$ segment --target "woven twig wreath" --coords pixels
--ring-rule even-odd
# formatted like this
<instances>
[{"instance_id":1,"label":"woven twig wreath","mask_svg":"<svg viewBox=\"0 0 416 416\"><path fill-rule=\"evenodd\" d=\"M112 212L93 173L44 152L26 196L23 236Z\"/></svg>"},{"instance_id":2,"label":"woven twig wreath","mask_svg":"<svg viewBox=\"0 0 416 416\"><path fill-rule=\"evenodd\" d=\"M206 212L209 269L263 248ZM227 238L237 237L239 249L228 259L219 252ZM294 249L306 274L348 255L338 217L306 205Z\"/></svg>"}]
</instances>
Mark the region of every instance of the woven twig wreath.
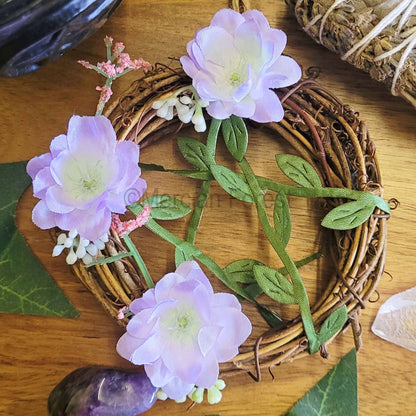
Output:
<instances>
[{"instance_id":1,"label":"woven twig wreath","mask_svg":"<svg viewBox=\"0 0 416 416\"><path fill-rule=\"evenodd\" d=\"M286 140L296 151L316 169L325 185L368 191L381 195L382 191L380 170L375 154L375 147L364 124L353 110L323 88L314 79L305 79L290 89L276 90L285 108L285 117L281 122L266 124L275 135ZM369 220L357 228L349 231L336 231L332 233L333 242L331 246L335 267L327 289L312 309L315 328L319 328L325 319L335 310L343 305L347 307L349 318L347 325L352 325L357 349L360 342L359 313L374 291L384 268L386 244L386 217L376 211ZM119 140L131 140L144 146L179 131L184 126L177 118L169 121L158 117L152 107L153 102L164 98L178 88L191 84L190 79L181 71L158 65L146 76L134 82L128 90L107 110L106 115L112 121ZM134 260L128 257L114 263L85 268L80 262L72 267L76 275L95 296L112 317L116 319L119 309L141 295L146 288ZM221 365L222 375L240 371L256 371L259 378L260 368L268 367L308 355L306 338L301 320L296 318L284 329L273 333L269 331L253 343L246 342L240 349L240 353L231 361ZM117 235L113 233L105 249L105 255L113 256L126 250ZM128 323L126 319L118 322L124 326ZM325 349L321 347L321 354L325 356Z\"/></svg>"}]
</instances>

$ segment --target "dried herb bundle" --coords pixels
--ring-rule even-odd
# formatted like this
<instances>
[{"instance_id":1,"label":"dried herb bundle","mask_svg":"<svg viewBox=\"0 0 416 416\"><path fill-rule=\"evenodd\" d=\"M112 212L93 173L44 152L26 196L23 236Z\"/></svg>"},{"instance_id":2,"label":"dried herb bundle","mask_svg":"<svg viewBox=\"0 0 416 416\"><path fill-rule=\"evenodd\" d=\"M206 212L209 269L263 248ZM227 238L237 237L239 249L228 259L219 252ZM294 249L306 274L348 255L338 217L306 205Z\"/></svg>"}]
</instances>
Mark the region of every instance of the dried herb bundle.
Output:
<instances>
[{"instance_id":1,"label":"dried herb bundle","mask_svg":"<svg viewBox=\"0 0 416 416\"><path fill-rule=\"evenodd\" d=\"M369 73L371 77L388 85L393 95L401 96L416 107L416 52L414 48L416 44L416 0L286 0L287 4L291 7L304 30L317 42L340 55L342 59Z\"/></svg>"}]
</instances>

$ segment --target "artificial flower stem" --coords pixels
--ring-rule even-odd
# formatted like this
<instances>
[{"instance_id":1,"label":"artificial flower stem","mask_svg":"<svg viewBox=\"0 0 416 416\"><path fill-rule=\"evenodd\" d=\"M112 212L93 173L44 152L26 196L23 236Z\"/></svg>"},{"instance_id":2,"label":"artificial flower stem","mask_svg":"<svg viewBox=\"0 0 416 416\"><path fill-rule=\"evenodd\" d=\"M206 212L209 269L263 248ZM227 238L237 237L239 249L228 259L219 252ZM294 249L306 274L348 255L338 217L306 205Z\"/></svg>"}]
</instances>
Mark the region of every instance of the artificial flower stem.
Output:
<instances>
[{"instance_id":1,"label":"artificial flower stem","mask_svg":"<svg viewBox=\"0 0 416 416\"><path fill-rule=\"evenodd\" d=\"M199 226L205 206L209 196L210 186L210 180L204 180L201 185L200 191L195 208L193 210L187 233L186 241L193 244L195 240L197 230ZM209 131L207 139L207 152L209 156L212 160L215 160L215 154L219 130L221 124L221 120L213 119L211 122Z\"/></svg>"},{"instance_id":2,"label":"artificial flower stem","mask_svg":"<svg viewBox=\"0 0 416 416\"><path fill-rule=\"evenodd\" d=\"M314 326L308 298L302 279L295 264L287 252L284 246L276 236L274 229L270 224L267 213L261 189L255 175L245 157L243 160L239 163L252 193L257 210L258 216L267 238L283 263L292 280L294 292L294 296L299 306L301 316L306 335L308 339L309 343L310 352L313 353L317 351L320 345Z\"/></svg>"},{"instance_id":3,"label":"artificial flower stem","mask_svg":"<svg viewBox=\"0 0 416 416\"><path fill-rule=\"evenodd\" d=\"M131 254L135 260L145 280L146 284L148 288L152 288L154 287L154 283L146 266L143 260L136 247L130 238L128 234L127 234L122 237L125 243Z\"/></svg>"},{"instance_id":4,"label":"artificial flower stem","mask_svg":"<svg viewBox=\"0 0 416 416\"><path fill-rule=\"evenodd\" d=\"M186 241L193 244L195 240L197 230L199 226L205 206L209 196L209 192L211 183L209 180L204 180L201 184L199 195L197 200L196 205L192 213L191 219L188 227Z\"/></svg>"},{"instance_id":5,"label":"artificial flower stem","mask_svg":"<svg viewBox=\"0 0 416 416\"><path fill-rule=\"evenodd\" d=\"M215 159L215 154L217 142L218 135L222 120L214 119L212 119L207 139L207 151L210 156L214 159Z\"/></svg>"},{"instance_id":6,"label":"artificial flower stem","mask_svg":"<svg viewBox=\"0 0 416 416\"><path fill-rule=\"evenodd\" d=\"M268 190L278 193L282 193L286 195L292 196L314 198L338 198L356 200L360 199L367 192L349 189L350 188L340 188L322 187L318 188L294 186L282 184L265 177L255 176L260 186L263 191ZM206 171L184 170L165 169L161 166L155 166L152 170L152 165L140 164L144 171L158 171L167 172L195 179L210 180L210 172ZM379 201L380 205L385 205L386 213L390 212L386 202L380 197L373 194L376 201Z\"/></svg>"},{"instance_id":7,"label":"artificial flower stem","mask_svg":"<svg viewBox=\"0 0 416 416\"><path fill-rule=\"evenodd\" d=\"M95 114L95 116L99 116L102 115L103 109L104 111L105 101L100 99L99 104L98 102L97 110ZM107 77L106 82L104 88L111 88L112 82L113 82L113 78Z\"/></svg>"},{"instance_id":8,"label":"artificial flower stem","mask_svg":"<svg viewBox=\"0 0 416 416\"><path fill-rule=\"evenodd\" d=\"M257 176L256 178L261 188L270 190L279 193L283 193L286 195L302 197L318 198L322 197L335 198L339 198L356 200L362 197L365 192L347 188L315 187L304 187L285 185L274 181L268 178Z\"/></svg>"}]
</instances>

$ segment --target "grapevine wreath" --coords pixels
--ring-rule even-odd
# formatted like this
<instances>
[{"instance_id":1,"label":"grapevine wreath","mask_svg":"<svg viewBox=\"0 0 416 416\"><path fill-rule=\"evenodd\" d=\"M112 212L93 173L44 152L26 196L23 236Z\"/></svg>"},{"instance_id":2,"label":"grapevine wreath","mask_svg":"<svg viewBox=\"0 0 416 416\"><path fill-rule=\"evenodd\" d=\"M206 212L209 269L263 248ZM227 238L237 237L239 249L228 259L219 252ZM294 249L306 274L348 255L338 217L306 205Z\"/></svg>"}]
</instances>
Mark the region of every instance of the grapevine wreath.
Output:
<instances>
[{"instance_id":1,"label":"grapevine wreath","mask_svg":"<svg viewBox=\"0 0 416 416\"><path fill-rule=\"evenodd\" d=\"M200 30L187 47L188 55L180 58L180 64L150 66L144 59L132 60L121 43L106 36L107 61L95 65L80 60L83 66L95 70L106 77L95 117L71 117L67 134L58 136L51 142L50 153L31 159L27 169L33 180L35 196L40 199L33 212L33 220L41 229L60 227L53 255L58 255L67 250L67 260L75 274L126 331L117 344L120 355L145 369L141 382L150 396L146 406L134 408L135 414L147 410L157 397L200 402L206 388L210 404L219 402L224 384L218 377L247 371L259 381L262 370L318 352L325 358L328 344L348 326L352 327L356 349L360 348L361 339L358 317L373 293L384 268L386 244L386 223L390 210L389 204L381 198L383 191L375 147L364 124L356 113L311 77L301 79L301 68L292 58L281 55L287 39L282 31L271 28L261 11L249 10L241 14L225 8L215 15L209 27ZM284 266L276 270L254 259L238 259L223 268L195 246L195 237L213 180L233 198L255 206L264 234ZM317 258L317 253L294 262L286 250L292 230L287 196L320 199L326 201L322 224L328 234L332 272L328 287L311 308L299 268ZM255 174L245 156L249 140L249 131L258 128L269 130L274 139L286 141L294 151L276 157L277 166L292 181L289 186ZM138 249L128 235L139 227L145 227L174 246L176 269L154 283ZM171 196L158 194L141 201L146 187L140 168L185 176L200 182L198 201L193 209ZM156 164L138 164L139 149L177 135L188 124L198 132L208 131L206 140L178 137L178 149L194 169L175 170ZM64 379L51 394L49 404L50 414L80 414L87 403L90 409L99 407L91 390L82 388L83 401L70 390L75 383L90 382L95 376L90 369L81 369ZM112 94L111 85L116 78L133 69L142 69L146 73L108 107L103 109ZM247 340L254 323L241 311L240 301L252 304L271 327L260 336ZM179 219L191 213L186 239L181 239L162 226L157 220ZM216 162L217 143L222 139L239 169L234 171ZM270 301L297 306L300 313L295 319L283 320L276 313ZM215 293L207 276L221 280L233 293ZM266 191L275 194L273 213L267 212L264 201ZM130 217L119 217L129 209Z\"/></svg>"}]
</instances>

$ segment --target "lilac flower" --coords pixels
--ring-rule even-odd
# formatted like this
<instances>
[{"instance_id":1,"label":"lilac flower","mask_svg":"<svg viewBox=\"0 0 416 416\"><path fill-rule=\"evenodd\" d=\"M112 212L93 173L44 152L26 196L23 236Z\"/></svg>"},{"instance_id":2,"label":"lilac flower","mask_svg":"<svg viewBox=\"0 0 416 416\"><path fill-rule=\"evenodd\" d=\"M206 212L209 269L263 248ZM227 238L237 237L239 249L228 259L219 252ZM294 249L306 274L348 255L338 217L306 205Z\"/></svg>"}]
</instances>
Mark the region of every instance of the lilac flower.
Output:
<instances>
[{"instance_id":1,"label":"lilac flower","mask_svg":"<svg viewBox=\"0 0 416 416\"><path fill-rule=\"evenodd\" d=\"M252 327L249 320L241 311L241 307L236 297L227 293L214 293L211 284L196 262L188 261L181 264L174 273L167 274L153 288L145 292L142 298L134 300L130 306L130 311L135 314L127 326L127 331L118 341L117 350L120 355L138 365L144 364L145 370L153 385L162 389L171 399L179 400L185 397L194 387L210 388L217 382L219 371L218 363L227 361L237 355L239 345L243 343L249 335Z\"/></svg>"},{"instance_id":2,"label":"lilac flower","mask_svg":"<svg viewBox=\"0 0 416 416\"><path fill-rule=\"evenodd\" d=\"M134 142L117 142L115 132L109 120L103 116L88 117L72 116L69 122L67 135L59 135L51 141L50 152L31 159L27 166L27 172L32 177L34 196L40 199L32 213L33 222L42 229L48 229L57 226L63 230L75 230L84 239L95 241L108 232L111 221L111 213L124 213L126 209L125 192L130 189L134 189L138 199L146 190L146 182L140 178L141 171L138 166L139 154L139 147Z\"/></svg>"},{"instance_id":3,"label":"lilac flower","mask_svg":"<svg viewBox=\"0 0 416 416\"><path fill-rule=\"evenodd\" d=\"M192 78L194 87L202 99L210 102L207 111L213 117L219 119L228 118L231 114L261 122L280 121L284 116L283 108L277 96L270 88L282 88L295 83L301 78L301 68L292 58L281 55L286 43L286 36L283 31L271 28L265 16L257 10L249 10L242 14L230 9L223 9L216 13L209 26L198 31L193 40L188 43L187 48L188 56L181 57L181 63L185 72Z\"/></svg>"}]
</instances>

